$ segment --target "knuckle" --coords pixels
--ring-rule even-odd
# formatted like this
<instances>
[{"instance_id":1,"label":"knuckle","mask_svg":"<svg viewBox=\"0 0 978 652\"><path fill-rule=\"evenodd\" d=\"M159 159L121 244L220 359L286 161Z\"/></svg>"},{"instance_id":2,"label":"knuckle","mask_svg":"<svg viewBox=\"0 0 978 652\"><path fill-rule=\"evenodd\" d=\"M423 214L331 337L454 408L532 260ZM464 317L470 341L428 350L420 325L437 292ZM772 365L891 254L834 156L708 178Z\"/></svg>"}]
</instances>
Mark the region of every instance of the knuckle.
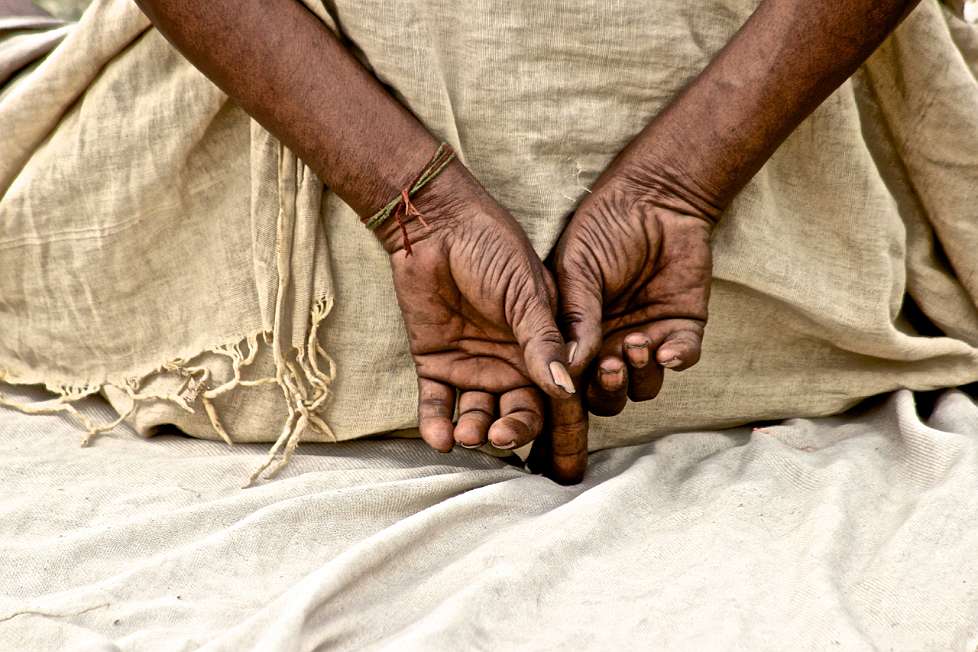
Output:
<instances>
[{"instance_id":1,"label":"knuckle","mask_svg":"<svg viewBox=\"0 0 978 652\"><path fill-rule=\"evenodd\" d=\"M490 421L495 417L492 413L486 409L481 407L472 407L474 408L469 408L462 412L460 419L463 417L477 419L486 421Z\"/></svg>"},{"instance_id":2,"label":"knuckle","mask_svg":"<svg viewBox=\"0 0 978 652\"><path fill-rule=\"evenodd\" d=\"M419 404L419 411L422 417L439 417L444 416L449 412L449 407L446 400L439 398L423 398Z\"/></svg>"},{"instance_id":3,"label":"knuckle","mask_svg":"<svg viewBox=\"0 0 978 652\"><path fill-rule=\"evenodd\" d=\"M551 325L539 331L535 339L538 344L550 347L560 347L563 343L563 338L557 329Z\"/></svg>"}]
</instances>

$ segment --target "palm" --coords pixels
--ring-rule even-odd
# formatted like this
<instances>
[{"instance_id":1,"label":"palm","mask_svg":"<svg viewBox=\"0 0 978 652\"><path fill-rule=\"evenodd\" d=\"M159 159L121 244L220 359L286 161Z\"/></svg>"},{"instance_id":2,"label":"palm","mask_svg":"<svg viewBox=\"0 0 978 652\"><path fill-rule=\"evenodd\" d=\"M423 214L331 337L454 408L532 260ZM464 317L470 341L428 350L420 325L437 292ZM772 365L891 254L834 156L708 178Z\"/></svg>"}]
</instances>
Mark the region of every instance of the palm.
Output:
<instances>
[{"instance_id":1,"label":"palm","mask_svg":"<svg viewBox=\"0 0 978 652\"><path fill-rule=\"evenodd\" d=\"M543 426L543 399L539 388L561 398L569 394L555 383L552 368L565 358L563 341L555 325L552 281L515 221L496 204L483 200L456 207L455 226L433 230L414 244L412 256L401 250L391 256L394 282L419 380L419 428L426 441L439 450L448 450L456 442L469 447L489 442L500 448L513 448L533 440ZM457 426L451 423L457 401L459 415ZM566 370L561 366L567 387L572 388Z\"/></svg>"},{"instance_id":2,"label":"palm","mask_svg":"<svg viewBox=\"0 0 978 652\"><path fill-rule=\"evenodd\" d=\"M453 266L443 243L427 241L415 247L415 254L408 258L396 258L392 260L397 296L401 306L412 354L419 376L451 385L461 390L476 389L497 393L533 385L527 375L519 345L505 317L501 301L492 298L502 296L502 288L508 279L474 280L464 271L464 265ZM452 267L463 267L458 272Z\"/></svg>"},{"instance_id":3,"label":"palm","mask_svg":"<svg viewBox=\"0 0 978 652\"><path fill-rule=\"evenodd\" d=\"M595 361L589 384L588 398L591 411L602 415L616 414L623 408L627 398L644 401L657 395L662 381L662 365L679 370L696 363L707 312L711 266L709 242L710 224L706 220L678 213L641 198L606 187L585 200L563 234L555 254L555 266L562 292L561 314L570 321L571 339L583 341L585 350L578 360Z\"/></svg>"}]
</instances>

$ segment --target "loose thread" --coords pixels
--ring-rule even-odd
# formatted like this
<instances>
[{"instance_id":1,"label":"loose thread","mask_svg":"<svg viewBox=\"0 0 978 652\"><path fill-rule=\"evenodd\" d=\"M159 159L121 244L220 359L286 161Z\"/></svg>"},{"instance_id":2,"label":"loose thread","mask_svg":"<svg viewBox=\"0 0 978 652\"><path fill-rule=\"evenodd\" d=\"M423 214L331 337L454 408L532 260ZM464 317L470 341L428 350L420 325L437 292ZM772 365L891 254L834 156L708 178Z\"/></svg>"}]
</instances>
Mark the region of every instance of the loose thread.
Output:
<instances>
[{"instance_id":1,"label":"loose thread","mask_svg":"<svg viewBox=\"0 0 978 652\"><path fill-rule=\"evenodd\" d=\"M399 207L394 212L394 217L398 224L402 234L403 244L406 256L411 256L413 253L411 242L406 226L405 221L401 219Z\"/></svg>"},{"instance_id":2,"label":"loose thread","mask_svg":"<svg viewBox=\"0 0 978 652\"><path fill-rule=\"evenodd\" d=\"M295 213L286 206L283 167L286 163L284 146L279 151L279 211L277 229L276 262L279 283L274 314L271 341L276 372L275 381L282 391L288 413L283 429L262 463L250 476L244 487L251 486L267 470L267 477L272 477L288 464L304 433L310 426L328 436L332 434L325 422L313 414L327 399L329 383L332 379L333 365L329 360L331 374L328 378L319 369L314 358L323 351L315 337L319 324L329 311L331 300L317 301L313 306L308 340L293 348L295 355L293 361L282 341L285 331L283 316L287 308L287 287L291 280L290 258L292 245L286 238L295 221ZM284 446L282 457L276 464L276 458Z\"/></svg>"},{"instance_id":3,"label":"loose thread","mask_svg":"<svg viewBox=\"0 0 978 652\"><path fill-rule=\"evenodd\" d=\"M265 471L267 479L273 477L288 464L306 431L315 430L334 442L337 436L317 413L330 397L330 386L336 375L335 363L318 342L318 327L332 309L332 297L318 299L312 308L310 328L306 343L294 348L295 362L284 358L274 377L242 378L242 370L255 362L261 342L268 346L274 346L275 340L267 331L251 335L242 342L214 347L203 353L225 356L231 360L232 378L216 387L210 387L211 373L208 368L190 365L188 360L177 358L164 363L155 372L176 374L184 379L177 390L171 393L146 390L143 386L150 376L127 378L123 384L105 383L101 386L56 384L45 387L56 397L37 401L12 399L0 391L0 406L33 415L68 414L80 423L85 432L80 446L88 446L96 436L112 430L131 417L141 403L151 401L166 401L191 414L197 413L188 401L201 400L214 431L229 445L234 441L221 422L215 400L239 387L253 387L263 385L278 385L283 393L288 413L283 429L261 466L251 475L246 486L251 486ZM129 406L110 422L98 423L75 407L75 403L95 394L107 386L124 392L130 401ZM0 383L13 382L0 369ZM320 361L326 361L326 370L320 368ZM310 395L303 383L309 383Z\"/></svg>"},{"instance_id":4,"label":"loose thread","mask_svg":"<svg viewBox=\"0 0 978 652\"><path fill-rule=\"evenodd\" d=\"M409 234L407 229L406 220L410 218L416 219L426 228L430 228L421 213L412 202L411 198L422 188L440 174L444 169L456 156L452 147L446 143L442 143L438 148L430 161L421 171L411 184L401 190L399 194L376 213L365 221L365 226L371 230L375 230L391 216L396 220L402 235L405 253L409 257L413 252Z\"/></svg>"}]
</instances>

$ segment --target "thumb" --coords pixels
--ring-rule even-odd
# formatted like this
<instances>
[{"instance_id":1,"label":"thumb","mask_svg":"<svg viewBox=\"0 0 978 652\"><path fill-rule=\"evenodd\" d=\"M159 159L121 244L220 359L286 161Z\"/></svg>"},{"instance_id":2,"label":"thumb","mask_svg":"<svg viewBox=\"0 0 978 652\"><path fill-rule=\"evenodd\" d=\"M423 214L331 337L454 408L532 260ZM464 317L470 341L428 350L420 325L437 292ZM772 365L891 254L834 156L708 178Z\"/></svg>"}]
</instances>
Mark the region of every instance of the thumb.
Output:
<instances>
[{"instance_id":1,"label":"thumb","mask_svg":"<svg viewBox=\"0 0 978 652\"><path fill-rule=\"evenodd\" d=\"M598 353L602 342L602 296L600 287L592 280L560 271L557 278L559 301L559 314L568 342L568 359L572 376L579 377Z\"/></svg>"},{"instance_id":2,"label":"thumb","mask_svg":"<svg viewBox=\"0 0 978 652\"><path fill-rule=\"evenodd\" d=\"M530 379L552 398L564 399L575 393L573 382L565 364L567 359L565 342L556 324L551 306L542 288L541 288L530 296L518 299L516 304L522 308L515 312L511 327L523 353L524 363Z\"/></svg>"}]
</instances>

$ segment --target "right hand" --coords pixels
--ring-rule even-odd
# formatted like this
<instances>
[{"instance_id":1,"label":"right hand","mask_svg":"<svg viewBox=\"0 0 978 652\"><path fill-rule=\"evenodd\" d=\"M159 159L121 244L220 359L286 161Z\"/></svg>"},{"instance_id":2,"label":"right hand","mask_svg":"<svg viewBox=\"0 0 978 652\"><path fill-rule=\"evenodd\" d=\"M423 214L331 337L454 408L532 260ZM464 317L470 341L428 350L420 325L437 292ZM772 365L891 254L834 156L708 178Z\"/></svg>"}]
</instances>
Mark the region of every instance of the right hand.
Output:
<instances>
[{"instance_id":1,"label":"right hand","mask_svg":"<svg viewBox=\"0 0 978 652\"><path fill-rule=\"evenodd\" d=\"M439 176L423 187L412 201L429 226L425 227L415 218L405 218L413 254L407 255L398 222L391 218L376 231L389 255L397 299L402 313L418 377L419 393L419 430L423 439L436 450L447 452L457 443L472 448L488 442L501 449L512 449L532 441L543 428L544 399L539 390L556 399L566 399L574 392L566 366L566 346L554 319L556 304L554 283L516 221L494 201L460 162L454 160ZM452 425L457 397L459 412L458 425Z\"/></svg>"}]
</instances>

